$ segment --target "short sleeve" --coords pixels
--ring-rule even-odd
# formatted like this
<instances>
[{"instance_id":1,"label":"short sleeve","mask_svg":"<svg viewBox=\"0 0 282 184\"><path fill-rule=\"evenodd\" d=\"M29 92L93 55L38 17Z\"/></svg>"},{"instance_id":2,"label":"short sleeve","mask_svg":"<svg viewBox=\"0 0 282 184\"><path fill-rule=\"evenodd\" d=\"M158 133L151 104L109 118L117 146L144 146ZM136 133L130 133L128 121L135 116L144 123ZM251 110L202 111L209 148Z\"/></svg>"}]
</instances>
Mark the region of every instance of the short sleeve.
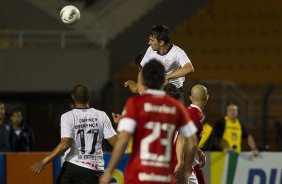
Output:
<instances>
[{"instance_id":1,"label":"short sleeve","mask_svg":"<svg viewBox=\"0 0 282 184\"><path fill-rule=\"evenodd\" d=\"M134 133L136 128L137 123L136 122L136 112L133 98L130 98L127 102L124 108L122 118L119 123L118 128L118 132L125 131L132 133Z\"/></svg>"},{"instance_id":2,"label":"short sleeve","mask_svg":"<svg viewBox=\"0 0 282 184\"><path fill-rule=\"evenodd\" d=\"M191 62L186 53L182 50L180 50L177 55L177 57L178 61L182 68L185 64L190 63L191 63Z\"/></svg>"},{"instance_id":3,"label":"short sleeve","mask_svg":"<svg viewBox=\"0 0 282 184\"><path fill-rule=\"evenodd\" d=\"M73 119L69 116L67 115L69 114L63 114L61 117L61 138L67 137L70 138L74 138L73 127Z\"/></svg>"},{"instance_id":4,"label":"short sleeve","mask_svg":"<svg viewBox=\"0 0 282 184\"><path fill-rule=\"evenodd\" d=\"M146 52L143 58L140 63L141 66L144 67L144 65L150 61L151 49L152 51L151 47L149 47Z\"/></svg>"},{"instance_id":5,"label":"short sleeve","mask_svg":"<svg viewBox=\"0 0 282 184\"><path fill-rule=\"evenodd\" d=\"M104 131L103 129L104 138L107 139L113 137L115 134L116 136L116 133L112 126L111 122L109 118L105 112L104 113L104 119L103 117L104 125Z\"/></svg>"},{"instance_id":6,"label":"short sleeve","mask_svg":"<svg viewBox=\"0 0 282 184\"><path fill-rule=\"evenodd\" d=\"M184 137L190 137L195 134L196 134L197 130L197 129L185 108L182 104L179 105L179 109L180 115L179 113L180 119L180 124L181 128L180 126L179 131Z\"/></svg>"}]
</instances>

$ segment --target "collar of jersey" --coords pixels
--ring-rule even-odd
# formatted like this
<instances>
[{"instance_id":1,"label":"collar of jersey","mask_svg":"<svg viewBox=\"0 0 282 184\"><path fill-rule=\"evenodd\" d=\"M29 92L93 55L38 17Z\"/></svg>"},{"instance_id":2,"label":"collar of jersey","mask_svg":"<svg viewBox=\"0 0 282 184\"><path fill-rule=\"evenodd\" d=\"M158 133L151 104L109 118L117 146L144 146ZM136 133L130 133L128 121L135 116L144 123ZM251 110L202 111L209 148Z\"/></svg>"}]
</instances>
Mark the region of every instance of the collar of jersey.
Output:
<instances>
[{"instance_id":1,"label":"collar of jersey","mask_svg":"<svg viewBox=\"0 0 282 184\"><path fill-rule=\"evenodd\" d=\"M147 94L158 95L165 95L166 93L164 91L160 90L148 89L148 91L147 89L145 93Z\"/></svg>"},{"instance_id":2,"label":"collar of jersey","mask_svg":"<svg viewBox=\"0 0 282 184\"><path fill-rule=\"evenodd\" d=\"M157 50L157 54L161 56L163 56L169 53L173 47L175 45L171 44L170 48L168 49L166 53L162 54L160 54Z\"/></svg>"},{"instance_id":3,"label":"collar of jersey","mask_svg":"<svg viewBox=\"0 0 282 184\"><path fill-rule=\"evenodd\" d=\"M72 109L81 109L79 110L84 109L90 109L92 107L83 108L79 108L76 107Z\"/></svg>"},{"instance_id":4,"label":"collar of jersey","mask_svg":"<svg viewBox=\"0 0 282 184\"><path fill-rule=\"evenodd\" d=\"M192 107L196 108L202 112L201 108L196 105L192 104L190 104L190 107Z\"/></svg>"}]
</instances>

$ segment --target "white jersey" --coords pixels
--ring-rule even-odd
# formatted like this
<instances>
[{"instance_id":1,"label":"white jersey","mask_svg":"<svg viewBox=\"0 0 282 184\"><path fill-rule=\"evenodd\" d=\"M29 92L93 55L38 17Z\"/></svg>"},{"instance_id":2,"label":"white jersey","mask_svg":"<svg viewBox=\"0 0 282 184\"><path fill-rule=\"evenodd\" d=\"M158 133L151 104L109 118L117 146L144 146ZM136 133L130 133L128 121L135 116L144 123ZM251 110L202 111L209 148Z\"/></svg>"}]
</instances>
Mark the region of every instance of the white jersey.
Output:
<instances>
[{"instance_id":1,"label":"white jersey","mask_svg":"<svg viewBox=\"0 0 282 184\"><path fill-rule=\"evenodd\" d=\"M166 74L169 74L176 71L180 69L186 64L191 62L187 55L186 54L182 49L175 45L173 45L171 49L164 55L161 55L159 54L150 47L147 50L140 64L141 64L142 67L151 60L154 59L158 60L159 61L164 65ZM179 88L183 86L183 82L185 81L185 77L180 77L178 78L174 78L169 80L169 83L173 83L177 88Z\"/></svg>"},{"instance_id":2,"label":"white jersey","mask_svg":"<svg viewBox=\"0 0 282 184\"><path fill-rule=\"evenodd\" d=\"M104 138L106 139L110 138L116 134L116 133L112 126L109 118L105 112L97 110L93 108L88 108L86 109L74 109L65 113L61 117L61 138L67 137L73 139L72 145L69 150L65 154L64 160L72 163L76 165L98 171L104 171L104 164L102 146L102 142Z\"/></svg>"}]
</instances>

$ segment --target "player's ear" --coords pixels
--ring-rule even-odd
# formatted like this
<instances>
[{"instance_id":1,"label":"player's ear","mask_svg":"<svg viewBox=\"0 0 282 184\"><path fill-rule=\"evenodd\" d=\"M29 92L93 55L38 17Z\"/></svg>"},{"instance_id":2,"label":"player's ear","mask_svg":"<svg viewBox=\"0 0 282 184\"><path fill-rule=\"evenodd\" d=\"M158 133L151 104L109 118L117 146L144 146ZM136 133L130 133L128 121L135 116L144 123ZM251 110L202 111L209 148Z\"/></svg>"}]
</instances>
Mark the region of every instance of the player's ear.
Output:
<instances>
[{"instance_id":1,"label":"player's ear","mask_svg":"<svg viewBox=\"0 0 282 184\"><path fill-rule=\"evenodd\" d=\"M206 96L206 101L208 101L209 97L209 95Z\"/></svg>"},{"instance_id":2,"label":"player's ear","mask_svg":"<svg viewBox=\"0 0 282 184\"><path fill-rule=\"evenodd\" d=\"M192 102L192 96L189 96L190 101Z\"/></svg>"},{"instance_id":3,"label":"player's ear","mask_svg":"<svg viewBox=\"0 0 282 184\"><path fill-rule=\"evenodd\" d=\"M162 41L159 42L162 47L164 45L164 41L160 40Z\"/></svg>"}]
</instances>

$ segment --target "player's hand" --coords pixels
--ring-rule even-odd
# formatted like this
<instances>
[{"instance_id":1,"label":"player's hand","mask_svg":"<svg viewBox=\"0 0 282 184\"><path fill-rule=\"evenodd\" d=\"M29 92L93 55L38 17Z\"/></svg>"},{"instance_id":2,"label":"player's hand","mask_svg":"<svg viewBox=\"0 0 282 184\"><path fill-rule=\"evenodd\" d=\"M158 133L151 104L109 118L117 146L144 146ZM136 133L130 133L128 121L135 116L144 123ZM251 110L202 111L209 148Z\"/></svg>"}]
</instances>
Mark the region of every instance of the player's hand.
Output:
<instances>
[{"instance_id":1,"label":"player's hand","mask_svg":"<svg viewBox=\"0 0 282 184\"><path fill-rule=\"evenodd\" d=\"M129 81L124 82L124 86L127 87L131 84L135 83L135 82L131 80L127 80Z\"/></svg>"},{"instance_id":2,"label":"player's hand","mask_svg":"<svg viewBox=\"0 0 282 184\"><path fill-rule=\"evenodd\" d=\"M253 149L255 150L252 150L252 154L255 158L256 157L259 155L259 151L257 149Z\"/></svg>"},{"instance_id":3,"label":"player's hand","mask_svg":"<svg viewBox=\"0 0 282 184\"><path fill-rule=\"evenodd\" d=\"M232 149L234 148L228 147L226 149L225 147L223 151L225 152L223 153L229 153L235 150Z\"/></svg>"},{"instance_id":4,"label":"player's hand","mask_svg":"<svg viewBox=\"0 0 282 184\"><path fill-rule=\"evenodd\" d=\"M129 80L125 82L124 85L124 86L129 88L132 93L138 93L138 87L136 82L131 80Z\"/></svg>"},{"instance_id":5,"label":"player's hand","mask_svg":"<svg viewBox=\"0 0 282 184\"><path fill-rule=\"evenodd\" d=\"M110 173L106 171L100 178L99 183L100 184L109 184L109 182L110 182L112 177Z\"/></svg>"},{"instance_id":6,"label":"player's hand","mask_svg":"<svg viewBox=\"0 0 282 184\"><path fill-rule=\"evenodd\" d=\"M112 113L112 116L115 124L118 124L121 118L121 115L119 114Z\"/></svg>"},{"instance_id":7,"label":"player's hand","mask_svg":"<svg viewBox=\"0 0 282 184\"><path fill-rule=\"evenodd\" d=\"M180 183L184 183L183 176L184 172L185 173L183 169L184 169L184 164L182 163L178 163L175 168L174 170L174 174L176 179L176 183L178 184Z\"/></svg>"},{"instance_id":8,"label":"player's hand","mask_svg":"<svg viewBox=\"0 0 282 184\"><path fill-rule=\"evenodd\" d=\"M206 160L206 157L202 151L200 150L198 155L199 159L199 164L200 168L203 168L205 166L207 158Z\"/></svg>"},{"instance_id":9,"label":"player's hand","mask_svg":"<svg viewBox=\"0 0 282 184\"><path fill-rule=\"evenodd\" d=\"M182 163L178 163L175 168L174 171L174 173L176 177L180 177L183 172L184 166L184 164Z\"/></svg>"},{"instance_id":10,"label":"player's hand","mask_svg":"<svg viewBox=\"0 0 282 184\"><path fill-rule=\"evenodd\" d=\"M39 173L43 170L45 165L44 164L41 160L40 162L38 162L34 164L31 166L31 170L35 173Z\"/></svg>"}]
</instances>

